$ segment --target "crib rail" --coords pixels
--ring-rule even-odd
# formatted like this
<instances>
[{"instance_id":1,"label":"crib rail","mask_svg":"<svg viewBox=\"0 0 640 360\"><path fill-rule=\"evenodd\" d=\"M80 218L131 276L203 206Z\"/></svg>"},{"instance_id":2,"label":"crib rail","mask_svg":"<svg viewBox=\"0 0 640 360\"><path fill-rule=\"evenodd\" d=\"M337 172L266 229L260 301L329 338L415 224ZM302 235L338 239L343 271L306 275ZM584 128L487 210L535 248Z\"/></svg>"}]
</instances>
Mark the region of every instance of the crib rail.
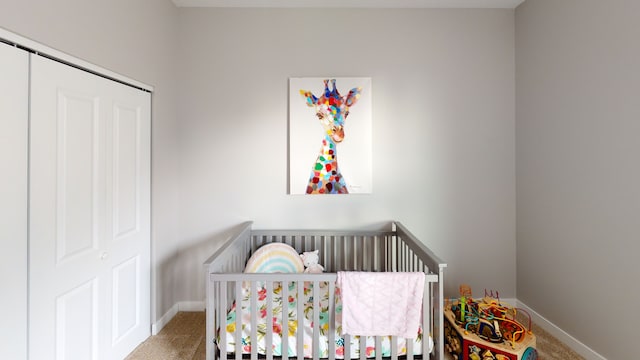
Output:
<instances>
[{"instance_id":1,"label":"crib rail","mask_svg":"<svg viewBox=\"0 0 640 360\"><path fill-rule=\"evenodd\" d=\"M249 247L250 243L252 222L242 223L237 234L228 238L216 252L207 259L204 263L205 270L207 274L218 273L242 273L245 265L251 253Z\"/></svg>"},{"instance_id":2,"label":"crib rail","mask_svg":"<svg viewBox=\"0 0 640 360\"><path fill-rule=\"evenodd\" d=\"M261 285L267 288L267 319L272 319L271 292L278 284L294 284L298 299L302 298L303 284L308 281L314 284L314 309L318 309L318 297L316 293L320 283L325 283L330 287L329 324L328 359L335 360L335 302L334 293L337 271L420 271L426 274L422 324L425 334L422 344L422 354L428 354L428 342L425 336L430 334L435 342L431 357L435 359L444 359L443 322L443 277L446 264L398 222L392 223L392 229L383 231L269 230L251 230L252 222L246 222L239 230L237 236L231 238L205 263L207 300L207 360L224 359L231 353L238 360L243 356L240 342L236 341L235 349L227 349L225 340L221 342L219 351L215 348L214 341L216 329L220 328L221 337L225 330L227 313L234 301L242 297L242 286L249 286L253 295ZM261 246L272 242L282 242L290 245L300 252L320 249L320 262L327 272L320 274L242 274L247 259ZM313 337L313 357L318 359L319 328L315 326ZM283 345L288 343L287 318L282 320ZM241 317L237 315L235 323L236 339L241 339ZM303 341L298 337L296 354L299 360L303 359ZM252 331L250 339L256 339L256 311L251 316ZM267 344L271 343L274 330L267 326L265 337ZM380 339L378 336L375 348L376 359L381 360ZM350 354L350 337L345 335L345 358ZM360 359L364 360L366 352L364 341L360 341ZM391 359L398 359L398 350L395 346L391 348ZM406 359L413 359L414 349L408 346ZM273 350L267 346L266 359L273 360ZM258 359L256 349L252 346L250 359ZM314 311L314 323L319 324L319 311ZM284 299L288 294L288 286L282 286ZM256 308L254 295L250 300L252 309ZM298 323L304 312L299 307ZM288 356L288 351L282 350L283 358ZM297 306L301 307L303 302L298 302ZM295 336L302 336L300 331Z\"/></svg>"},{"instance_id":3,"label":"crib rail","mask_svg":"<svg viewBox=\"0 0 640 360\"><path fill-rule=\"evenodd\" d=\"M271 242L281 242L290 245L300 253L317 249L321 250L319 263L323 265L328 272L347 271L390 271L391 265L385 255L391 238L395 234L390 231L370 231L366 232L348 231L292 230L253 230L250 248L252 252L264 244Z\"/></svg>"}]
</instances>

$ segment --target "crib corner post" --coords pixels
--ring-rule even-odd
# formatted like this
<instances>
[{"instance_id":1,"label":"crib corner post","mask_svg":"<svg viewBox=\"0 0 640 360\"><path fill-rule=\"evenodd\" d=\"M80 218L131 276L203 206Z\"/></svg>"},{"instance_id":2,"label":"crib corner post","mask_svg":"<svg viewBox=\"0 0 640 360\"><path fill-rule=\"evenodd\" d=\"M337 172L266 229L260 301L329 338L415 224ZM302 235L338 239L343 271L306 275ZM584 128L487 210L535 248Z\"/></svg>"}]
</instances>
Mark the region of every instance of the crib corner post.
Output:
<instances>
[{"instance_id":1,"label":"crib corner post","mask_svg":"<svg viewBox=\"0 0 640 360\"><path fill-rule=\"evenodd\" d=\"M215 357L212 341L211 342L208 335L210 334L209 329L214 329L214 315L215 313L213 307L214 296L210 276L208 271L205 271L205 290L206 294L205 305L205 327L206 325L205 334L205 349L206 353L205 360L216 360Z\"/></svg>"},{"instance_id":2,"label":"crib corner post","mask_svg":"<svg viewBox=\"0 0 640 360\"><path fill-rule=\"evenodd\" d=\"M441 263L438 267L438 291L436 303L434 311L436 315L437 322L436 324L437 328L434 332L434 337L437 336L434 342L437 353L436 355L436 359L441 360L445 360L444 339L444 270L447 265Z\"/></svg>"}]
</instances>

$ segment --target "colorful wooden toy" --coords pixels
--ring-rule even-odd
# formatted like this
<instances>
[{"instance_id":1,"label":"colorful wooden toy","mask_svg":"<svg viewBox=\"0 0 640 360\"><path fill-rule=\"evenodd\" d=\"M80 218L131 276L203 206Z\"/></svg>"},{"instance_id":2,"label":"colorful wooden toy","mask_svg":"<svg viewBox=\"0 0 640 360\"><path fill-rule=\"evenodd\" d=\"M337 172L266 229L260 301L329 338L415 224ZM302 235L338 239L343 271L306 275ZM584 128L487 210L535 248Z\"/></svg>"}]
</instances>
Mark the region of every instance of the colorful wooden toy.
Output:
<instances>
[{"instance_id":1,"label":"colorful wooden toy","mask_svg":"<svg viewBox=\"0 0 640 360\"><path fill-rule=\"evenodd\" d=\"M536 338L531 330L531 319L524 310L518 309L500 301L498 294L494 295L485 291L485 297L480 300L472 298L471 289L466 285L461 285L460 290L460 298L448 302L445 307L445 347L455 360L537 360ZM524 313L529 320L528 329L515 318L518 313Z\"/></svg>"}]
</instances>

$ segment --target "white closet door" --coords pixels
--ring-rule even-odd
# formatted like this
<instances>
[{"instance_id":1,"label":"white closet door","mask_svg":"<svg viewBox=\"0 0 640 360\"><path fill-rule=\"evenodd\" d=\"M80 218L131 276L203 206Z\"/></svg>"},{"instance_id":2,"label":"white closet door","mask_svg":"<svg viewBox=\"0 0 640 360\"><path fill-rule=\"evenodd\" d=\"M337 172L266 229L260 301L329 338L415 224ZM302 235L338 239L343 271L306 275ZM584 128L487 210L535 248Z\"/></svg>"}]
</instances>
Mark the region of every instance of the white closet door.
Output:
<instances>
[{"instance_id":1,"label":"white closet door","mask_svg":"<svg viewBox=\"0 0 640 360\"><path fill-rule=\"evenodd\" d=\"M35 55L31 55L30 221L29 340L30 359L55 360L122 359L150 334L150 94Z\"/></svg>"},{"instance_id":2,"label":"white closet door","mask_svg":"<svg viewBox=\"0 0 640 360\"><path fill-rule=\"evenodd\" d=\"M27 168L28 100L28 53L0 42L0 175L0 237L0 307L5 313L0 330L0 359L25 359L27 351L27 183Z\"/></svg>"}]
</instances>

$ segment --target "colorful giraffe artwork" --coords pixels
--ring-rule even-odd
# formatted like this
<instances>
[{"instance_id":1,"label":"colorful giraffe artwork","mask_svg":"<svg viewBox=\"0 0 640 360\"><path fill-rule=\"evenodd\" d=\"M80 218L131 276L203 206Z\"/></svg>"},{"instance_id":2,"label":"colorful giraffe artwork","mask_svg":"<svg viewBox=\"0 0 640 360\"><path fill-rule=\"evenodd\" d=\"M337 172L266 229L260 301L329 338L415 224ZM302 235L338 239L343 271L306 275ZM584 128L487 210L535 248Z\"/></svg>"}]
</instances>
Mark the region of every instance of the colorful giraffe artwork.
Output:
<instances>
[{"instance_id":1,"label":"colorful giraffe artwork","mask_svg":"<svg viewBox=\"0 0 640 360\"><path fill-rule=\"evenodd\" d=\"M371 111L370 78L291 78L290 86L290 194L340 194L371 193ZM338 147L341 151L339 167L338 163ZM341 95L339 88L347 94ZM320 139L320 150L317 146Z\"/></svg>"},{"instance_id":2,"label":"colorful giraffe artwork","mask_svg":"<svg viewBox=\"0 0 640 360\"><path fill-rule=\"evenodd\" d=\"M342 142L345 136L344 127L351 106L355 105L362 91L360 87L351 89L346 96L342 97L336 87L336 79L324 80L324 91L321 97L317 97L307 90L299 90L309 107L314 108L317 117L324 131L324 137L320 151L313 165L306 190L306 194L349 194L346 182L338 166L337 145ZM332 84L329 90L329 80Z\"/></svg>"}]
</instances>

